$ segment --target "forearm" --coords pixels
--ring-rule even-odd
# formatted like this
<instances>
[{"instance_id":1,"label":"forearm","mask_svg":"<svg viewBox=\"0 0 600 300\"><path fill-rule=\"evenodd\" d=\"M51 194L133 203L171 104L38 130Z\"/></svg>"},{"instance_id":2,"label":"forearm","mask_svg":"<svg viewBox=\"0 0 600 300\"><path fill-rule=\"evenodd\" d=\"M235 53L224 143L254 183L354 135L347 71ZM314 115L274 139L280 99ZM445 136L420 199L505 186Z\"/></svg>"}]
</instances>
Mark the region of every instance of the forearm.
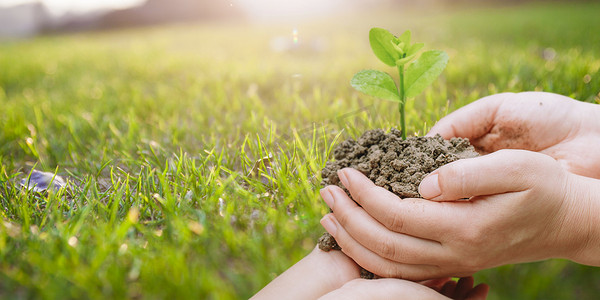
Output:
<instances>
[{"instance_id":1,"label":"forearm","mask_svg":"<svg viewBox=\"0 0 600 300\"><path fill-rule=\"evenodd\" d=\"M316 299L340 287L347 282L360 277L359 272L359 268L353 261L340 251L323 252L316 247L311 253L276 278L251 299Z\"/></svg>"}]
</instances>

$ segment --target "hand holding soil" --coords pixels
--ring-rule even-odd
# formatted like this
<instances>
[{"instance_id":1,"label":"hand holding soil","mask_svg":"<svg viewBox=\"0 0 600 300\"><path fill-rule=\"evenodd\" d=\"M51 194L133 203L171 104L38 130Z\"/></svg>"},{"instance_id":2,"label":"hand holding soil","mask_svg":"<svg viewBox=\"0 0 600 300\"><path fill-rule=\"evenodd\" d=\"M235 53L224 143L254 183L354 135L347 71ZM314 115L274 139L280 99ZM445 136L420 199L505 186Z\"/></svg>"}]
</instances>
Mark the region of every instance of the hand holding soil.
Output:
<instances>
[{"instance_id":1,"label":"hand holding soil","mask_svg":"<svg viewBox=\"0 0 600 300\"><path fill-rule=\"evenodd\" d=\"M522 149L544 153L556 159L570 172L581 175L600 179L600 157L599 153L600 143L600 105L581 102L561 95L539 92L525 92L516 94L506 93L489 96L461 108L442 119L432 128L428 136L439 134L446 139L457 137L468 138L481 154L489 153L502 149Z\"/></svg>"},{"instance_id":2,"label":"hand holding soil","mask_svg":"<svg viewBox=\"0 0 600 300\"><path fill-rule=\"evenodd\" d=\"M322 172L322 186L335 185L344 189L339 177L337 171L344 168L356 168L376 184L401 198L414 197L420 197L418 190L419 184L424 177L441 166L459 159L479 156L466 139L454 138L448 141L443 139L439 136L431 137L414 137L404 140L400 131L392 129L390 133L386 133L382 130L369 130L356 140L348 139L337 146L334 151L334 161L328 162ZM319 240L319 248L324 251L340 250L339 246L331 235L326 233ZM370 279L374 277L372 273L362 270L360 277Z\"/></svg>"},{"instance_id":3,"label":"hand holding soil","mask_svg":"<svg viewBox=\"0 0 600 300\"><path fill-rule=\"evenodd\" d=\"M598 258L600 227L596 216L600 210L600 181L572 174L563 169L560 164L547 155L521 150L503 150L485 156L461 160L445 165L422 181L420 191L423 196L437 201L412 198L402 199L374 184L358 171L346 168L340 172L340 178L351 194L353 201L338 187L330 186L322 191L322 196L335 213L323 217L322 224L335 238L345 253L366 269L382 277L397 277L415 280L440 277L469 275L479 270L506 264L535 261L551 258L566 258L589 265L600 265ZM470 197L469 201L440 202L448 200L458 200Z\"/></svg>"}]
</instances>

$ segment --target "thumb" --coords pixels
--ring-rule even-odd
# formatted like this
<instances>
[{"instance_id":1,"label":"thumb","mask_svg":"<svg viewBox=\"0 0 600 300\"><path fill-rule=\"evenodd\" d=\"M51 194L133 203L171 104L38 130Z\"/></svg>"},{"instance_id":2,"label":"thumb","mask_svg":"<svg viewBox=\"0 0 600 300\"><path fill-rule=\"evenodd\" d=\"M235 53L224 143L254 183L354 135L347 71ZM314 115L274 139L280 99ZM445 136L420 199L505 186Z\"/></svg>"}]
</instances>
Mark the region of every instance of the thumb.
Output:
<instances>
[{"instance_id":1,"label":"thumb","mask_svg":"<svg viewBox=\"0 0 600 300\"><path fill-rule=\"evenodd\" d=\"M494 118L498 109L504 100L514 96L512 93L503 93L485 97L479 100L469 104L453 112L441 119L432 127L427 136L434 136L439 133L445 139L449 139L453 137L460 137L467 138L474 140L486 134L494 124Z\"/></svg>"},{"instance_id":2,"label":"thumb","mask_svg":"<svg viewBox=\"0 0 600 300\"><path fill-rule=\"evenodd\" d=\"M501 150L490 154L474 158L459 160L441 167L423 179L419 187L419 193L426 199L440 201L447 201L463 199L478 196L523 191L532 187L543 178L557 174L561 166L552 158L543 154L522 150Z\"/></svg>"}]
</instances>

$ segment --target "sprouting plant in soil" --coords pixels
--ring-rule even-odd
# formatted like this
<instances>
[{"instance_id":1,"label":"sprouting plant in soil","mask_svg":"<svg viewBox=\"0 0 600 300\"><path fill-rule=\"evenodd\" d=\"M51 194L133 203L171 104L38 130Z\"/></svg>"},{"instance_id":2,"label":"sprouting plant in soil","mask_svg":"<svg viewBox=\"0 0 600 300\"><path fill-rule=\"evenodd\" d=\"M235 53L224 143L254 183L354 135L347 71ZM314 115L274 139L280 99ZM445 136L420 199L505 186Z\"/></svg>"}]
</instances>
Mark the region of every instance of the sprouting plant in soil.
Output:
<instances>
[{"instance_id":1,"label":"sprouting plant in soil","mask_svg":"<svg viewBox=\"0 0 600 300\"><path fill-rule=\"evenodd\" d=\"M336 171L347 167L357 169L377 185L397 195L400 199L420 197L418 187L422 179L430 173L445 164L464 158L474 157L478 155L467 139L455 138L444 140L441 136L429 137L414 137L406 138L405 104L407 99L417 96L439 76L447 64L449 58L445 52L437 50L426 51L417 58L419 52L425 45L421 43L410 44L411 32L406 30L400 37L396 37L386 30L379 28L372 28L369 33L370 45L376 56L387 65L397 68L399 78L398 85L389 74L375 70L366 70L358 72L351 80L351 85L359 91L378 98L398 102L401 119L401 131L393 128L387 133L381 129L368 130L355 140L350 138L336 146L333 152L334 160L327 162L321 173L323 186L336 185L350 194L340 181ZM319 248L324 251L337 250L341 249L334 237L326 233L319 239ZM361 278L373 278L375 275L366 270L361 270Z\"/></svg>"},{"instance_id":2,"label":"sprouting plant in soil","mask_svg":"<svg viewBox=\"0 0 600 300\"><path fill-rule=\"evenodd\" d=\"M399 79L397 84L389 74L381 71L373 70L363 70L354 75L350 84L357 90L371 96L390 101L398 102L399 108L402 137L405 141L406 137L405 103L407 98L412 98L418 95L438 77L447 65L448 56L444 51L436 50L430 50L425 52L417 59L418 52L424 47L423 43L411 43L411 32L407 30L399 38L383 28L372 28L369 33L369 41L374 54L386 65L397 68Z\"/></svg>"}]
</instances>

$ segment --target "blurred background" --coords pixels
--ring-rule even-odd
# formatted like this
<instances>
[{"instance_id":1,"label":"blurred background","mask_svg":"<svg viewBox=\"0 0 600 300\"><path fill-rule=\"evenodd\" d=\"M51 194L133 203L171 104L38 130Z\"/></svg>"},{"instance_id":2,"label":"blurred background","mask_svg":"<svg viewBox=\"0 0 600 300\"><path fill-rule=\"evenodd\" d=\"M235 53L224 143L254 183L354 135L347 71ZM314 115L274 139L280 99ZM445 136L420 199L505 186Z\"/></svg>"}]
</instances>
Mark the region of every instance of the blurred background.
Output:
<instances>
[{"instance_id":1,"label":"blurred background","mask_svg":"<svg viewBox=\"0 0 600 300\"><path fill-rule=\"evenodd\" d=\"M329 157L332 141L357 136L367 129L397 127L399 118L395 103L378 101L354 91L348 81L361 69L377 69L397 74L375 58L368 43L368 30L379 26L397 34L411 29L414 42L424 42L427 48L447 51L451 60L443 74L426 92L407 103L408 134L422 135L444 115L482 97L499 92L544 91L562 94L583 101L600 104L600 1L363 0L0 0L0 217L0 298L99 298L201 298L224 299L247 298L310 251L323 231L318 221L328 210L319 197L319 172ZM476 273L476 280L491 285L490 299L596 299L600 293L600 270L562 260L505 266ZM24 194L17 183L33 168L60 174L78 186L71 196ZM258 168L267 156L270 168Z\"/></svg>"},{"instance_id":2,"label":"blurred background","mask_svg":"<svg viewBox=\"0 0 600 300\"><path fill-rule=\"evenodd\" d=\"M460 0L456 1L446 0L428 0L420 1L398 0L350 0L346 1L338 0L321 1L313 0L302 1L298 0L286 1L264 0L98 0L0 0L0 37L25 37L39 34L146 25L191 21L224 20L237 22L302 21L322 17L334 17L342 14L355 13L376 10L401 10L423 8L439 10L459 5L495 3L505 5L529 1L523 0Z\"/></svg>"}]
</instances>

